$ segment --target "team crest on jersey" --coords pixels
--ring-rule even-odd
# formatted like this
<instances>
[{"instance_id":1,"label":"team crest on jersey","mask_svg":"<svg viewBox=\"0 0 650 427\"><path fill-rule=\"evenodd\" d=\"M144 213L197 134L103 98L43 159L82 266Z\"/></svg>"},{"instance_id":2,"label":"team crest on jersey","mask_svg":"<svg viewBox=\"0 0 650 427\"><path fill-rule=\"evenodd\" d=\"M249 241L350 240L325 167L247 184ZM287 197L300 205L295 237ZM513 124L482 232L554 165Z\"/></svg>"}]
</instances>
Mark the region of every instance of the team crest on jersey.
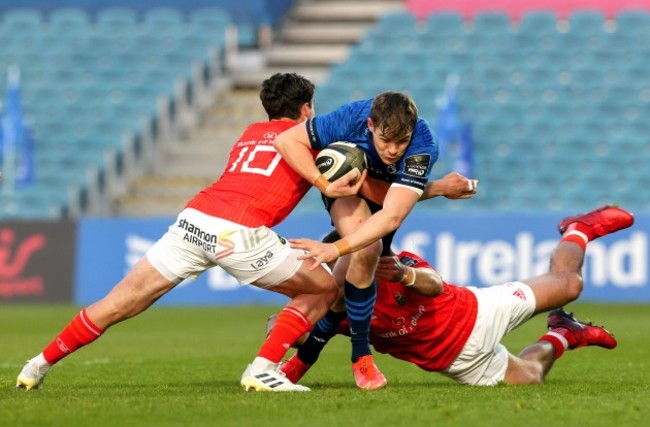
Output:
<instances>
[{"instance_id":1,"label":"team crest on jersey","mask_svg":"<svg viewBox=\"0 0 650 427\"><path fill-rule=\"evenodd\" d=\"M412 267L418 263L419 262L415 259L408 256L402 256L400 259L400 263L406 266L411 267Z\"/></svg>"},{"instance_id":2,"label":"team crest on jersey","mask_svg":"<svg viewBox=\"0 0 650 427\"><path fill-rule=\"evenodd\" d=\"M406 304L406 300L404 296L401 293L397 292L394 295L395 300L399 306L403 306Z\"/></svg>"},{"instance_id":3,"label":"team crest on jersey","mask_svg":"<svg viewBox=\"0 0 650 427\"><path fill-rule=\"evenodd\" d=\"M281 244L284 245L287 243L286 239L278 235L279 236L277 236Z\"/></svg>"},{"instance_id":4,"label":"team crest on jersey","mask_svg":"<svg viewBox=\"0 0 650 427\"><path fill-rule=\"evenodd\" d=\"M431 157L429 154L420 154L411 156L405 159L404 174L421 178L425 177L429 168Z\"/></svg>"}]
</instances>

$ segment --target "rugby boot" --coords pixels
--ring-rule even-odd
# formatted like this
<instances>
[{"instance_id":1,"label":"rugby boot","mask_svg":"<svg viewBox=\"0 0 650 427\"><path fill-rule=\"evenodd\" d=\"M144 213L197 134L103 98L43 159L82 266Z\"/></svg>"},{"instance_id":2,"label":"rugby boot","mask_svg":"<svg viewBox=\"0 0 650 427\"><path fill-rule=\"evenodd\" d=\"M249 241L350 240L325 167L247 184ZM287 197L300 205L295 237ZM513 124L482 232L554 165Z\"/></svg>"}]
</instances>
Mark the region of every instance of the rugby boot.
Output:
<instances>
[{"instance_id":1,"label":"rugby boot","mask_svg":"<svg viewBox=\"0 0 650 427\"><path fill-rule=\"evenodd\" d=\"M352 363L352 367L357 387L367 390L374 390L386 386L387 382L386 378L376 366L372 355L366 355L359 358L356 362Z\"/></svg>"},{"instance_id":2,"label":"rugby boot","mask_svg":"<svg viewBox=\"0 0 650 427\"><path fill-rule=\"evenodd\" d=\"M607 205L587 213L565 218L559 223L558 228L560 235L564 233L569 225L575 223L582 224L578 230L585 234L590 241L603 236L631 226L634 222L634 218L633 214L621 208L611 205Z\"/></svg>"},{"instance_id":3,"label":"rugby boot","mask_svg":"<svg viewBox=\"0 0 650 427\"><path fill-rule=\"evenodd\" d=\"M592 323L581 322L574 317L572 313L564 312L563 307L549 312L547 322L548 330L564 337L567 341L569 349L574 349L586 346L599 346L608 349L612 349L617 346L617 342L613 335L603 327L591 325Z\"/></svg>"},{"instance_id":4,"label":"rugby boot","mask_svg":"<svg viewBox=\"0 0 650 427\"><path fill-rule=\"evenodd\" d=\"M248 366L241 378L240 384L245 391L252 389L256 391L287 392L306 392L311 390L307 387L292 383L281 371L274 366L263 371L257 372L253 370L252 365L248 365Z\"/></svg>"},{"instance_id":5,"label":"rugby boot","mask_svg":"<svg viewBox=\"0 0 650 427\"><path fill-rule=\"evenodd\" d=\"M300 359L296 353L282 364L279 369L286 377L290 381L295 384L304 376L306 372L310 369L311 365L304 362Z\"/></svg>"},{"instance_id":6,"label":"rugby boot","mask_svg":"<svg viewBox=\"0 0 650 427\"><path fill-rule=\"evenodd\" d=\"M19 388L25 388L26 390L37 389L42 389L44 379L51 366L49 365L40 365L31 359L25 365L17 378L16 387Z\"/></svg>"}]
</instances>

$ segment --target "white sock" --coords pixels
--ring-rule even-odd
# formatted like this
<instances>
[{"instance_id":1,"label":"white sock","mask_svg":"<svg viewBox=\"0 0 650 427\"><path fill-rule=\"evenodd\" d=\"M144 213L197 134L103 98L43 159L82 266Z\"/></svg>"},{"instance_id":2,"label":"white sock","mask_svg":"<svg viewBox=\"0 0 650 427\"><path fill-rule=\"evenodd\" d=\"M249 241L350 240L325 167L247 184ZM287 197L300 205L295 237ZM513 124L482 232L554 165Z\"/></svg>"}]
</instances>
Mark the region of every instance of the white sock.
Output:
<instances>
[{"instance_id":1,"label":"white sock","mask_svg":"<svg viewBox=\"0 0 650 427\"><path fill-rule=\"evenodd\" d=\"M265 371L271 369L276 366L272 362L265 358L261 357L256 357L252 363L252 367L254 371L259 372Z\"/></svg>"},{"instance_id":2,"label":"white sock","mask_svg":"<svg viewBox=\"0 0 650 427\"><path fill-rule=\"evenodd\" d=\"M37 364L40 368L44 368L49 369L52 365L48 363L44 357L43 353L40 353L40 354L30 360L30 362L33 362Z\"/></svg>"}]
</instances>

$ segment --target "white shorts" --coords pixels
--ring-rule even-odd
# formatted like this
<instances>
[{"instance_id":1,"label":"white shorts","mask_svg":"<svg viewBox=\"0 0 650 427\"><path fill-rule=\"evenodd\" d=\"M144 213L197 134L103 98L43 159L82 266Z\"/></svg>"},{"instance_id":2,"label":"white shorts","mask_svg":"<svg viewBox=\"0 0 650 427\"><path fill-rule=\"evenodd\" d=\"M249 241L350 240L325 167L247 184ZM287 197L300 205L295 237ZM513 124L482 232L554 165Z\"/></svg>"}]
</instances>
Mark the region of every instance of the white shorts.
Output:
<instances>
[{"instance_id":1,"label":"white shorts","mask_svg":"<svg viewBox=\"0 0 650 427\"><path fill-rule=\"evenodd\" d=\"M178 216L174 224L169 227L167 232L150 248L146 255L148 259L157 270L172 282L178 283L187 278L196 278L207 269L218 265L243 284L254 284L259 287L270 288L290 278L299 268L302 262L296 258L304 252L291 249L286 240L267 227L251 228L202 213L194 209L184 209Z\"/></svg>"},{"instance_id":2,"label":"white shorts","mask_svg":"<svg viewBox=\"0 0 650 427\"><path fill-rule=\"evenodd\" d=\"M474 292L478 301L478 310L476 322L472 332L460 353L451 365L441 373L463 384L486 386L496 385L504 380L508 364L508 351L500 342L505 335L529 319L534 313L536 303L534 293L529 286L521 282L510 282L502 285L486 288L467 288Z\"/></svg>"}]
</instances>

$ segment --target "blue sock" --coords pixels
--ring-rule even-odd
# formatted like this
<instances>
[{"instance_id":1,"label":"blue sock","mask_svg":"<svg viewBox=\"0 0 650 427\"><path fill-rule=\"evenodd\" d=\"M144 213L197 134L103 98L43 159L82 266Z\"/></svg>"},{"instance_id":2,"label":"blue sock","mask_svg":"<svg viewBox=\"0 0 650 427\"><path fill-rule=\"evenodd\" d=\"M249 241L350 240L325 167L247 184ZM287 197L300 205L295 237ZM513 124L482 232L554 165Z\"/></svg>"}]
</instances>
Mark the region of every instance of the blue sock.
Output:
<instances>
[{"instance_id":1,"label":"blue sock","mask_svg":"<svg viewBox=\"0 0 650 427\"><path fill-rule=\"evenodd\" d=\"M344 320L347 315L346 311L340 312L335 312L329 309L324 317L315 325L306 341L299 347L297 354L300 360L309 365L313 365L317 360L322 350L329 340L334 334L339 324Z\"/></svg>"},{"instance_id":2,"label":"blue sock","mask_svg":"<svg viewBox=\"0 0 650 427\"><path fill-rule=\"evenodd\" d=\"M371 354L369 340L370 322L376 299L376 284L374 280L368 288L362 289L357 288L346 280L344 289L346 308L350 325L352 349L352 363L356 362L360 357Z\"/></svg>"}]
</instances>

